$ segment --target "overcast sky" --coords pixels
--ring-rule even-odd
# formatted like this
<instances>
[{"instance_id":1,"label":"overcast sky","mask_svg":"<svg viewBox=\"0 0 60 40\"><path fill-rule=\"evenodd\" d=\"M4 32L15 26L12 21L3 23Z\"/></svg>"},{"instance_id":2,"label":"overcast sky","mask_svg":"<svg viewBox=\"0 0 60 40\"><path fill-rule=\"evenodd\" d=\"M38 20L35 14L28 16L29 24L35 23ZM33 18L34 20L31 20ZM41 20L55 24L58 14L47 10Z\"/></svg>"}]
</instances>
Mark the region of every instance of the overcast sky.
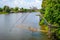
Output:
<instances>
[{"instance_id":1,"label":"overcast sky","mask_svg":"<svg viewBox=\"0 0 60 40\"><path fill-rule=\"evenodd\" d=\"M15 6L22 8L20 7L27 8L34 7L41 8L41 6L42 0L0 0L0 7L4 7L2 6L7 5L11 7L17 7Z\"/></svg>"}]
</instances>

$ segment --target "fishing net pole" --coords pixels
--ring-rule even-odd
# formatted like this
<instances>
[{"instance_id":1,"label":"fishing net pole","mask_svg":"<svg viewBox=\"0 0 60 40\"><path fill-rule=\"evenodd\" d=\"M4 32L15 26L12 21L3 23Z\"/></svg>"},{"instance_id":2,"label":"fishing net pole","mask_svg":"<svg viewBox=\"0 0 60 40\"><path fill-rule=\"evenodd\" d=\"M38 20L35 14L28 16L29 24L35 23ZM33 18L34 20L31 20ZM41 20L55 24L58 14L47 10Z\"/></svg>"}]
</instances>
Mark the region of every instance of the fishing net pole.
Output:
<instances>
[{"instance_id":1,"label":"fishing net pole","mask_svg":"<svg viewBox=\"0 0 60 40\"><path fill-rule=\"evenodd\" d=\"M11 27L9 30L11 33L12 29L12 28L14 28L14 26L19 20L23 18L25 14L23 15L19 18L18 19ZM22 14L23 14L23 13L22 12Z\"/></svg>"}]
</instances>

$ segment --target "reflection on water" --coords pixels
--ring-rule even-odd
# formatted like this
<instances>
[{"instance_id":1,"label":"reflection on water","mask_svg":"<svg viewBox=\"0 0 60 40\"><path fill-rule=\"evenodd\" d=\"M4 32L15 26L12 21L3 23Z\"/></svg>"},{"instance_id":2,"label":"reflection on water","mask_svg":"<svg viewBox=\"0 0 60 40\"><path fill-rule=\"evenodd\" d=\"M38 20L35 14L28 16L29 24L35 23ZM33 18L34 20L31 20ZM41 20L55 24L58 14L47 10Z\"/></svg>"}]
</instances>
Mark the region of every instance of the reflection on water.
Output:
<instances>
[{"instance_id":1,"label":"reflection on water","mask_svg":"<svg viewBox=\"0 0 60 40\"><path fill-rule=\"evenodd\" d=\"M39 23L40 18L38 18L40 17L35 15L40 13L37 12L32 12L34 13L23 13L9 14L5 14L7 15L1 14L0 17L0 39L3 40L48 40L46 36L43 36L45 35L40 32L33 32L28 30L27 28L30 27L36 28L40 28L38 23ZM10 30L12 31L9 31Z\"/></svg>"}]
</instances>

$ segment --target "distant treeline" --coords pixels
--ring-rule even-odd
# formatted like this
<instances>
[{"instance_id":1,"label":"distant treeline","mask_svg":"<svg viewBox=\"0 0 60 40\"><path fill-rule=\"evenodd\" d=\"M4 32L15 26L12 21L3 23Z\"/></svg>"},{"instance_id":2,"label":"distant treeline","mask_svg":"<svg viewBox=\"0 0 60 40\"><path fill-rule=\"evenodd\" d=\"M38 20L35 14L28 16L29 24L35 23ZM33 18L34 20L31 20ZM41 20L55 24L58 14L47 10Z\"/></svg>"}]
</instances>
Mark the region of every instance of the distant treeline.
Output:
<instances>
[{"instance_id":1,"label":"distant treeline","mask_svg":"<svg viewBox=\"0 0 60 40\"><path fill-rule=\"evenodd\" d=\"M35 10L31 9L19 8L20 7L10 8L9 6L5 6L2 8L0 8L0 14L5 13L13 13L24 12L35 12Z\"/></svg>"}]
</instances>

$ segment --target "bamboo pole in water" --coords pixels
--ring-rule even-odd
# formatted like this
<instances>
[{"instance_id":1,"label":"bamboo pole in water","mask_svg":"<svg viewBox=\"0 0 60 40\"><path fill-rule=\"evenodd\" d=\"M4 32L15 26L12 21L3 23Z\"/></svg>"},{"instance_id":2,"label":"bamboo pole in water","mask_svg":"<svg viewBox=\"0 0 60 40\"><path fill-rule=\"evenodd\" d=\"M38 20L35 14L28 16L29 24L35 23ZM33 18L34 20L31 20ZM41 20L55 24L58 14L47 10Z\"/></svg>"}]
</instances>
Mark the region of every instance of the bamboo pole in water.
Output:
<instances>
[{"instance_id":1,"label":"bamboo pole in water","mask_svg":"<svg viewBox=\"0 0 60 40\"><path fill-rule=\"evenodd\" d=\"M23 21L22 20L22 24L25 19L29 14L26 15L24 13L24 15L23 15L13 24L9 30L10 33L12 30L15 26L14 26L18 21L24 17L24 16L25 15L25 17Z\"/></svg>"},{"instance_id":2,"label":"bamboo pole in water","mask_svg":"<svg viewBox=\"0 0 60 40\"><path fill-rule=\"evenodd\" d=\"M25 28L22 26L16 26L17 28L21 28L27 30L34 32L40 32L38 31L43 32L48 32L45 30L41 30L37 28L29 27Z\"/></svg>"}]
</instances>

